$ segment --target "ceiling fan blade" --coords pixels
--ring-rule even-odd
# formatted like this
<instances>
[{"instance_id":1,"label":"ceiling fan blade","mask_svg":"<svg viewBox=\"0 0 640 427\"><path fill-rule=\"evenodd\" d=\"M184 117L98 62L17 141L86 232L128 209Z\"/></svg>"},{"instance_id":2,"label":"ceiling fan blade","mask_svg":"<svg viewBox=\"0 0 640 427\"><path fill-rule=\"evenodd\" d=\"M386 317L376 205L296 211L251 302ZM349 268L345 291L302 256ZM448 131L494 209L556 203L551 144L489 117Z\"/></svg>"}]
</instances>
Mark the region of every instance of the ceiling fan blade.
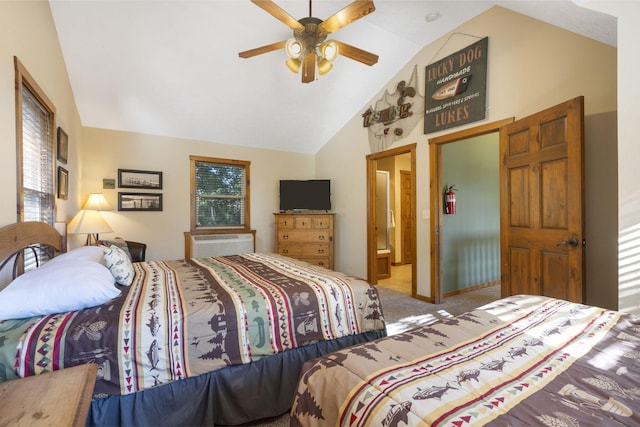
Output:
<instances>
[{"instance_id":1,"label":"ceiling fan blade","mask_svg":"<svg viewBox=\"0 0 640 427\"><path fill-rule=\"evenodd\" d=\"M251 2L255 4L277 19L284 23L286 25L293 30L300 29L304 29L304 26L301 24L284 10L277 5L271 0L251 0Z\"/></svg>"},{"instance_id":2,"label":"ceiling fan blade","mask_svg":"<svg viewBox=\"0 0 640 427\"><path fill-rule=\"evenodd\" d=\"M378 55L368 52L345 43L336 40L338 47L338 54L370 66L378 62Z\"/></svg>"},{"instance_id":3,"label":"ceiling fan blade","mask_svg":"<svg viewBox=\"0 0 640 427\"><path fill-rule=\"evenodd\" d=\"M310 52L304 56L302 63L302 83L308 83L314 81L315 79L316 53Z\"/></svg>"},{"instance_id":4,"label":"ceiling fan blade","mask_svg":"<svg viewBox=\"0 0 640 427\"><path fill-rule=\"evenodd\" d=\"M328 33L332 33L345 26L375 11L375 7L372 0L356 0L335 14L325 20L319 26L320 28Z\"/></svg>"},{"instance_id":5,"label":"ceiling fan blade","mask_svg":"<svg viewBox=\"0 0 640 427\"><path fill-rule=\"evenodd\" d=\"M285 47L286 41L283 41L271 44L241 52L239 52L239 57L248 58L280 49L282 49Z\"/></svg>"}]
</instances>

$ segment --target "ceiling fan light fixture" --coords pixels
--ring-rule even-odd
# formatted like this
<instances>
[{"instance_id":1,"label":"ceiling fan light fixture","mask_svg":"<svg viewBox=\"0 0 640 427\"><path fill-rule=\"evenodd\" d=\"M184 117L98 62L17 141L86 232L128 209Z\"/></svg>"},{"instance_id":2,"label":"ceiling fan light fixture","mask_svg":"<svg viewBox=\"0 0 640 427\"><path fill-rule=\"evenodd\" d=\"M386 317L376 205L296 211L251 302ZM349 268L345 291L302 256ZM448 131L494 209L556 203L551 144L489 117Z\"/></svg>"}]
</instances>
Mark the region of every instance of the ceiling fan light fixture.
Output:
<instances>
[{"instance_id":1,"label":"ceiling fan light fixture","mask_svg":"<svg viewBox=\"0 0 640 427\"><path fill-rule=\"evenodd\" d=\"M316 80L316 73L323 75L329 72L334 66L330 63L339 55L370 66L378 62L378 56L348 44L335 40L326 40L328 35L362 18L375 11L373 0L353 0L341 10L324 20L312 16L312 0L309 0L309 16L297 20L283 9L275 4L274 0L252 0L250 1L289 27L293 32L293 36L289 39L245 51L239 52L239 57L248 58L281 49L286 51L288 58L284 63L295 74L302 73L302 83L309 83Z\"/></svg>"},{"instance_id":2,"label":"ceiling fan light fixture","mask_svg":"<svg viewBox=\"0 0 640 427\"><path fill-rule=\"evenodd\" d=\"M298 59L304 51L303 43L298 40L293 38L287 40L285 47L286 52L289 57L293 59Z\"/></svg>"},{"instance_id":3,"label":"ceiling fan light fixture","mask_svg":"<svg viewBox=\"0 0 640 427\"><path fill-rule=\"evenodd\" d=\"M284 62L290 70L295 74L298 74L300 68L301 62L299 59L293 58L291 58Z\"/></svg>"},{"instance_id":4,"label":"ceiling fan light fixture","mask_svg":"<svg viewBox=\"0 0 640 427\"><path fill-rule=\"evenodd\" d=\"M330 62L332 61L338 56L339 52L338 44L333 40L328 40L320 45L320 55Z\"/></svg>"}]
</instances>

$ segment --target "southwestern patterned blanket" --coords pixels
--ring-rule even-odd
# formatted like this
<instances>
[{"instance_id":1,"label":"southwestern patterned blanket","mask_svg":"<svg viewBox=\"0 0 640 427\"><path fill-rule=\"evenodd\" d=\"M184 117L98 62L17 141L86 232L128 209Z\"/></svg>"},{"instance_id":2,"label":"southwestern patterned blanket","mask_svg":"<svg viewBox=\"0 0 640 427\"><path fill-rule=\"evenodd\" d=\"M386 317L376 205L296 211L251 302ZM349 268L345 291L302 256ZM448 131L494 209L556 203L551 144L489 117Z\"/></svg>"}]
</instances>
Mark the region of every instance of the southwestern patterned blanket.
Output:
<instances>
[{"instance_id":1,"label":"southwestern patterned blanket","mask_svg":"<svg viewBox=\"0 0 640 427\"><path fill-rule=\"evenodd\" d=\"M385 330L376 289L363 281L337 272L321 269L277 255L256 253L240 255L187 260L134 263L136 275L131 287L123 287L121 295L104 305L84 310L27 319L0 322L0 364L14 368L4 370L5 379L11 379L11 372L23 377L90 362L99 364L99 373L94 392L94 398L126 394L233 365L246 363L286 350L320 341L372 330Z\"/></svg>"},{"instance_id":2,"label":"southwestern patterned blanket","mask_svg":"<svg viewBox=\"0 0 640 427\"><path fill-rule=\"evenodd\" d=\"M449 320L339 351L307 363L303 369L291 414L292 425L317 426L448 426L461 427L485 425L498 426L640 426L640 320L624 313L543 297L521 295L507 298Z\"/></svg>"}]
</instances>

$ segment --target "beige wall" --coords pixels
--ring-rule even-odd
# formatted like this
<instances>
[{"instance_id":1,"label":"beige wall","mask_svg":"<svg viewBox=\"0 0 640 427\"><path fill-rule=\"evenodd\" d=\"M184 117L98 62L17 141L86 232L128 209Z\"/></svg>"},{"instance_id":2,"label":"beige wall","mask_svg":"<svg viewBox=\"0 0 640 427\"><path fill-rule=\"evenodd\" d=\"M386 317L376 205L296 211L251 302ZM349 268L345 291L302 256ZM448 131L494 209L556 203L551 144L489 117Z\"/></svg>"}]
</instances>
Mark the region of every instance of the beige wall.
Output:
<instances>
[{"instance_id":1,"label":"beige wall","mask_svg":"<svg viewBox=\"0 0 640 427\"><path fill-rule=\"evenodd\" d=\"M81 181L83 194L102 191L115 210L102 213L114 230L114 234L104 234L105 238L117 236L148 243L148 259L178 259L184 257L183 233L190 229L190 203L189 199L190 173L189 155L246 160L250 161L251 228L256 230L256 247L258 251L274 251L274 212L278 211L279 191L279 180L308 178L313 175L313 156L212 143L90 128L85 128L83 134L83 149L86 153ZM127 189L102 190L102 178L116 178L119 169L163 171L163 212L121 212L117 210L117 193Z\"/></svg>"},{"instance_id":2,"label":"beige wall","mask_svg":"<svg viewBox=\"0 0 640 427\"><path fill-rule=\"evenodd\" d=\"M15 85L14 56L19 59L56 107L57 111L57 125L63 128L69 137L69 162L64 167L70 172L69 200L57 200L57 221L68 221L77 212L79 201L79 176L81 160L79 146L81 134L81 127L66 69L51 16L48 3L43 1L0 1L0 176L0 198L3 202L0 208L0 227L16 221L16 166Z\"/></svg>"},{"instance_id":3,"label":"beige wall","mask_svg":"<svg viewBox=\"0 0 640 427\"><path fill-rule=\"evenodd\" d=\"M521 118L580 95L585 95L585 116L616 111L616 49L558 28L499 7L495 7L457 28L449 41L450 34L427 46L366 105L371 105L387 90L393 93L397 82L408 78L417 63L420 81L424 83L424 69L427 64L453 53L478 39L461 34L489 37L487 115L486 121L465 126L469 127L510 117ZM369 152L367 132L362 125L361 115L357 113L349 123L324 146L316 156L316 172L332 179L347 196L336 201L336 220L339 226L336 238L337 268L366 278L366 190L365 157ZM441 134L424 135L421 122L413 132L393 146L417 143L417 290L419 295L430 297L430 262L429 219L425 219L421 213L429 208L429 176L428 139ZM417 89L423 94L423 85ZM348 257L344 254L359 254Z\"/></svg>"}]
</instances>

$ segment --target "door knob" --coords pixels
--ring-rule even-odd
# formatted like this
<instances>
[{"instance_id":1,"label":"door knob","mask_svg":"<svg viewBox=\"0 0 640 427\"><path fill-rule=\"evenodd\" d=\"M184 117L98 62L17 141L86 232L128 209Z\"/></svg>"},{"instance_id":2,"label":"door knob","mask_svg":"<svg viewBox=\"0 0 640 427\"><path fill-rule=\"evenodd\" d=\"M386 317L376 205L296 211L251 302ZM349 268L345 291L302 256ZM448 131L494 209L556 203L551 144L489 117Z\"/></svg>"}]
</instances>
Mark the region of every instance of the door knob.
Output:
<instances>
[{"instance_id":1,"label":"door knob","mask_svg":"<svg viewBox=\"0 0 640 427\"><path fill-rule=\"evenodd\" d=\"M573 247L577 247L578 245L578 240L575 238L571 238L562 242L557 243L556 246L566 246L568 245Z\"/></svg>"}]
</instances>

